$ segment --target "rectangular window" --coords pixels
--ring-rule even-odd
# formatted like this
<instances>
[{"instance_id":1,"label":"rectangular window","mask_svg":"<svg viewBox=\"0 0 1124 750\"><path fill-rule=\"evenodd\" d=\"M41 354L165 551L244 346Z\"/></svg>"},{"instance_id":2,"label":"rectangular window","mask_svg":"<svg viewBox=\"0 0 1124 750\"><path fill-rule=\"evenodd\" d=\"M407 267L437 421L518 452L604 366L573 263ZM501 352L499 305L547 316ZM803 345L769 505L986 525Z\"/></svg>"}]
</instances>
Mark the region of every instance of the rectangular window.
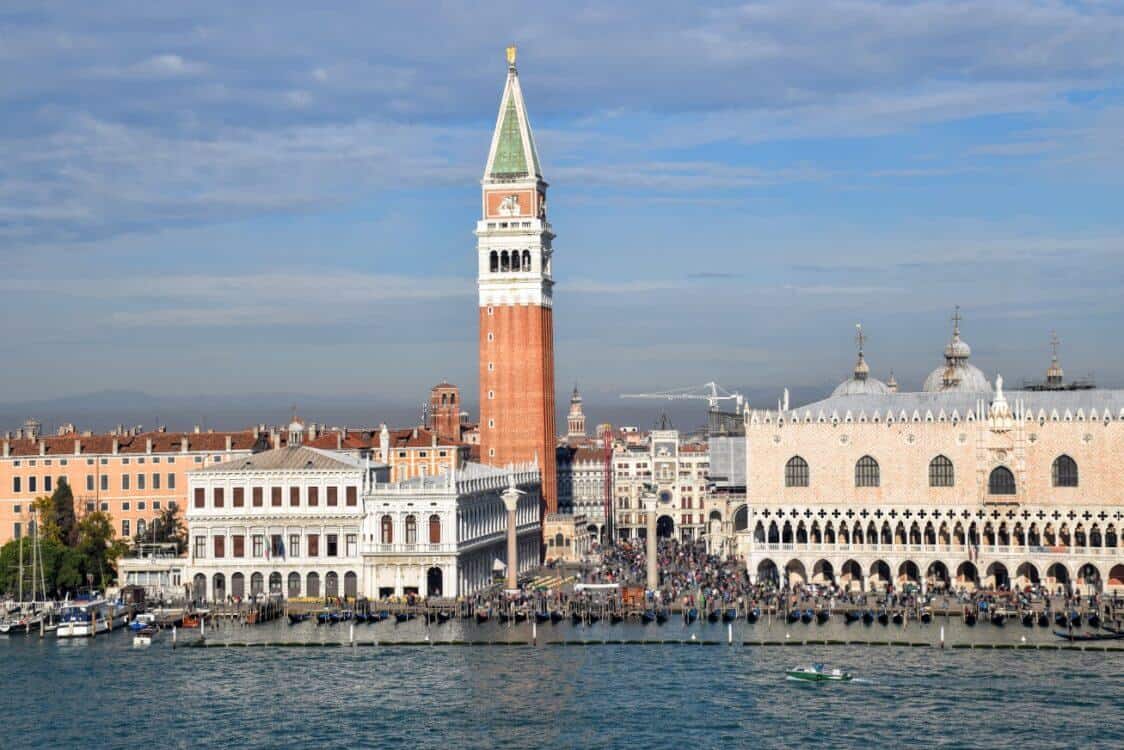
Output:
<instances>
[{"instance_id":1,"label":"rectangular window","mask_svg":"<svg viewBox=\"0 0 1124 750\"><path fill-rule=\"evenodd\" d=\"M127 518L121 521L122 537L130 537L130 522Z\"/></svg>"},{"instance_id":2,"label":"rectangular window","mask_svg":"<svg viewBox=\"0 0 1124 750\"><path fill-rule=\"evenodd\" d=\"M206 537L202 536L197 536L194 540L194 555L195 559L201 559L205 558Z\"/></svg>"},{"instance_id":3,"label":"rectangular window","mask_svg":"<svg viewBox=\"0 0 1124 750\"><path fill-rule=\"evenodd\" d=\"M295 486L290 488L289 494L290 496L290 507L299 507L300 503L300 488Z\"/></svg>"},{"instance_id":4,"label":"rectangular window","mask_svg":"<svg viewBox=\"0 0 1124 750\"><path fill-rule=\"evenodd\" d=\"M357 506L357 487L353 486L348 486L345 491L346 493L346 506Z\"/></svg>"},{"instance_id":5,"label":"rectangular window","mask_svg":"<svg viewBox=\"0 0 1124 750\"><path fill-rule=\"evenodd\" d=\"M245 547L244 543L245 539L244 535L239 534L237 535L232 535L232 556L236 558L243 558L245 555Z\"/></svg>"},{"instance_id":6,"label":"rectangular window","mask_svg":"<svg viewBox=\"0 0 1124 750\"><path fill-rule=\"evenodd\" d=\"M141 511L145 510L146 505L145 501L138 501L137 504L137 510Z\"/></svg>"},{"instance_id":7,"label":"rectangular window","mask_svg":"<svg viewBox=\"0 0 1124 750\"><path fill-rule=\"evenodd\" d=\"M167 473L167 489L174 490L176 486L174 473Z\"/></svg>"},{"instance_id":8,"label":"rectangular window","mask_svg":"<svg viewBox=\"0 0 1124 750\"><path fill-rule=\"evenodd\" d=\"M289 544L288 555L291 557L300 557L300 534L289 534Z\"/></svg>"},{"instance_id":9,"label":"rectangular window","mask_svg":"<svg viewBox=\"0 0 1124 750\"><path fill-rule=\"evenodd\" d=\"M37 478L34 476L30 476L28 479L28 491L32 493L37 492Z\"/></svg>"},{"instance_id":10,"label":"rectangular window","mask_svg":"<svg viewBox=\"0 0 1124 750\"><path fill-rule=\"evenodd\" d=\"M346 548L346 556L353 557L357 555L357 535L353 534L349 534L345 536Z\"/></svg>"},{"instance_id":11,"label":"rectangular window","mask_svg":"<svg viewBox=\"0 0 1124 750\"><path fill-rule=\"evenodd\" d=\"M21 477L13 477L13 492L17 493L21 492Z\"/></svg>"},{"instance_id":12,"label":"rectangular window","mask_svg":"<svg viewBox=\"0 0 1124 750\"><path fill-rule=\"evenodd\" d=\"M17 522L13 524L13 539L17 540L22 538L22 527L21 523Z\"/></svg>"},{"instance_id":13,"label":"rectangular window","mask_svg":"<svg viewBox=\"0 0 1124 750\"><path fill-rule=\"evenodd\" d=\"M94 476L89 474L86 477L86 491L90 492L94 491Z\"/></svg>"},{"instance_id":14,"label":"rectangular window","mask_svg":"<svg viewBox=\"0 0 1124 750\"><path fill-rule=\"evenodd\" d=\"M313 507L318 506L318 487L308 487L308 506Z\"/></svg>"},{"instance_id":15,"label":"rectangular window","mask_svg":"<svg viewBox=\"0 0 1124 750\"><path fill-rule=\"evenodd\" d=\"M100 480L100 486L102 491L108 491L109 487L109 479L108 475L101 475Z\"/></svg>"},{"instance_id":16,"label":"rectangular window","mask_svg":"<svg viewBox=\"0 0 1124 750\"><path fill-rule=\"evenodd\" d=\"M121 504L121 508L123 512L131 510L130 509L130 502L124 500Z\"/></svg>"},{"instance_id":17,"label":"rectangular window","mask_svg":"<svg viewBox=\"0 0 1124 750\"><path fill-rule=\"evenodd\" d=\"M155 455L152 459L152 463L157 464L155 463L160 463L160 457Z\"/></svg>"},{"instance_id":18,"label":"rectangular window","mask_svg":"<svg viewBox=\"0 0 1124 750\"><path fill-rule=\"evenodd\" d=\"M262 507L263 503L263 489L261 486L252 488L252 503L253 507Z\"/></svg>"},{"instance_id":19,"label":"rectangular window","mask_svg":"<svg viewBox=\"0 0 1124 750\"><path fill-rule=\"evenodd\" d=\"M232 506L237 508L244 507L244 487L235 487L233 490Z\"/></svg>"},{"instance_id":20,"label":"rectangular window","mask_svg":"<svg viewBox=\"0 0 1124 750\"><path fill-rule=\"evenodd\" d=\"M213 540L214 558L223 558L225 555L225 536L214 536Z\"/></svg>"},{"instance_id":21,"label":"rectangular window","mask_svg":"<svg viewBox=\"0 0 1124 750\"><path fill-rule=\"evenodd\" d=\"M102 502L100 506L100 510L103 512L108 512L109 510L109 503L107 502Z\"/></svg>"},{"instance_id":22,"label":"rectangular window","mask_svg":"<svg viewBox=\"0 0 1124 750\"><path fill-rule=\"evenodd\" d=\"M43 479L43 486L44 492L52 492L52 476L45 476Z\"/></svg>"},{"instance_id":23,"label":"rectangular window","mask_svg":"<svg viewBox=\"0 0 1124 750\"><path fill-rule=\"evenodd\" d=\"M155 490L160 490L160 473L154 473L151 475L152 481L151 489Z\"/></svg>"},{"instance_id":24,"label":"rectangular window","mask_svg":"<svg viewBox=\"0 0 1124 750\"><path fill-rule=\"evenodd\" d=\"M271 549L270 555L274 558L282 558L285 556L285 552L282 535L278 534L273 534L270 539Z\"/></svg>"},{"instance_id":25,"label":"rectangular window","mask_svg":"<svg viewBox=\"0 0 1124 750\"><path fill-rule=\"evenodd\" d=\"M338 556L338 536L335 534L326 534L326 555L329 557L334 557Z\"/></svg>"},{"instance_id":26,"label":"rectangular window","mask_svg":"<svg viewBox=\"0 0 1124 750\"><path fill-rule=\"evenodd\" d=\"M332 486L327 488L327 506L334 506L338 505L338 487Z\"/></svg>"},{"instance_id":27,"label":"rectangular window","mask_svg":"<svg viewBox=\"0 0 1124 750\"><path fill-rule=\"evenodd\" d=\"M224 507L225 501L224 492L224 488L220 487L215 487L213 493L213 506L216 508L220 508Z\"/></svg>"},{"instance_id":28,"label":"rectangular window","mask_svg":"<svg viewBox=\"0 0 1124 750\"><path fill-rule=\"evenodd\" d=\"M157 511L160 510L161 506L161 502L155 499L152 503L152 509Z\"/></svg>"},{"instance_id":29,"label":"rectangular window","mask_svg":"<svg viewBox=\"0 0 1124 750\"><path fill-rule=\"evenodd\" d=\"M197 508L205 508L205 492L204 488L195 488L194 493L194 507Z\"/></svg>"},{"instance_id":30,"label":"rectangular window","mask_svg":"<svg viewBox=\"0 0 1124 750\"><path fill-rule=\"evenodd\" d=\"M271 490L271 506L276 507L282 507L282 488L278 487L273 487Z\"/></svg>"},{"instance_id":31,"label":"rectangular window","mask_svg":"<svg viewBox=\"0 0 1124 750\"><path fill-rule=\"evenodd\" d=\"M307 554L310 557L315 557L319 556L319 534L309 534L307 537L307 545L308 549Z\"/></svg>"},{"instance_id":32,"label":"rectangular window","mask_svg":"<svg viewBox=\"0 0 1124 750\"><path fill-rule=\"evenodd\" d=\"M121 487L122 491L130 491L130 474L121 474Z\"/></svg>"},{"instance_id":33,"label":"rectangular window","mask_svg":"<svg viewBox=\"0 0 1124 750\"><path fill-rule=\"evenodd\" d=\"M146 475L142 474L137 474L136 478L137 480L137 490L146 490Z\"/></svg>"},{"instance_id":34,"label":"rectangular window","mask_svg":"<svg viewBox=\"0 0 1124 750\"><path fill-rule=\"evenodd\" d=\"M264 553L264 540L262 535L252 535L252 553L253 557L258 558L262 557Z\"/></svg>"}]
</instances>

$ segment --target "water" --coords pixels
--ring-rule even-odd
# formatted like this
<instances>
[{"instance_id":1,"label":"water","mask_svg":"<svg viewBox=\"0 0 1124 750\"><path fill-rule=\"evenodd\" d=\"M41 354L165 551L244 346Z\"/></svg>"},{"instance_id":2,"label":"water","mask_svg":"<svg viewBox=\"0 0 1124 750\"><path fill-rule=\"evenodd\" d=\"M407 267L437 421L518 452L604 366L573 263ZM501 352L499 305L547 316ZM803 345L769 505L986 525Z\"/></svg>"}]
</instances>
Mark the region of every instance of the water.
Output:
<instances>
[{"instance_id":1,"label":"water","mask_svg":"<svg viewBox=\"0 0 1124 750\"><path fill-rule=\"evenodd\" d=\"M166 635L149 649L134 650L127 632L85 640L0 637L0 747L18 747L24 737L38 747L93 746L100 748L171 747L469 747L790 747L805 743L896 747L907 743L946 747L1106 747L1123 745L1124 653L950 649L861 646L756 647L644 645L339 648L171 648ZM936 641L939 626L848 626L834 622L828 625L737 625L735 640L823 638ZM653 638L725 640L725 625L539 626L540 640ZM347 641L349 626L273 623L251 628L233 627L209 631L209 641ZM970 630L955 621L946 626L947 642L1048 640L1048 630L1012 624L1003 629L981 624ZM429 630L437 639L530 640L530 626L485 626L456 622ZM812 660L847 669L861 679L849 684L802 684L784 680L784 670ZM355 626L357 640L422 640L427 632L423 622Z\"/></svg>"}]
</instances>

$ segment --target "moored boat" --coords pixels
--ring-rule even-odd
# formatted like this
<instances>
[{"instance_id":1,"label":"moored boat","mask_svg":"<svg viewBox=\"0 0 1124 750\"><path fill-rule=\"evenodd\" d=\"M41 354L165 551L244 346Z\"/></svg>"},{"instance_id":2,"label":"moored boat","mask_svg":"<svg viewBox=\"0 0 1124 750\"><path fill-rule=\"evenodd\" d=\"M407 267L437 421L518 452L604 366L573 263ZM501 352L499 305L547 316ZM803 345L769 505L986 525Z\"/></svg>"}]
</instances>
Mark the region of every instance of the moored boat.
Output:
<instances>
[{"instance_id":1,"label":"moored boat","mask_svg":"<svg viewBox=\"0 0 1124 750\"><path fill-rule=\"evenodd\" d=\"M817 623L822 625L828 622L830 618L830 613L827 609L822 609L816 612L816 617Z\"/></svg>"},{"instance_id":2,"label":"moored boat","mask_svg":"<svg viewBox=\"0 0 1124 750\"><path fill-rule=\"evenodd\" d=\"M111 630L113 622L109 603L101 599L83 601L75 601L64 607L60 613L58 629L56 633L59 638L78 637L87 637Z\"/></svg>"},{"instance_id":3,"label":"moored boat","mask_svg":"<svg viewBox=\"0 0 1124 750\"><path fill-rule=\"evenodd\" d=\"M892 616L892 622L897 625L902 625L904 621L904 614L900 611L895 611Z\"/></svg>"},{"instance_id":4,"label":"moored boat","mask_svg":"<svg viewBox=\"0 0 1124 750\"><path fill-rule=\"evenodd\" d=\"M728 608L722 613L722 618L723 622L727 623L731 623L737 619L737 610L734 608Z\"/></svg>"},{"instance_id":5,"label":"moored boat","mask_svg":"<svg viewBox=\"0 0 1124 750\"><path fill-rule=\"evenodd\" d=\"M884 625L888 625L889 621L889 614L885 610L881 610L877 617L879 624Z\"/></svg>"},{"instance_id":6,"label":"moored boat","mask_svg":"<svg viewBox=\"0 0 1124 750\"><path fill-rule=\"evenodd\" d=\"M747 621L752 624L757 622L760 617L760 609L755 607L747 611L746 617Z\"/></svg>"},{"instance_id":7,"label":"moored boat","mask_svg":"<svg viewBox=\"0 0 1124 750\"><path fill-rule=\"evenodd\" d=\"M932 620L932 610L926 608L921 611L920 618L921 623L926 624L930 623Z\"/></svg>"},{"instance_id":8,"label":"moored boat","mask_svg":"<svg viewBox=\"0 0 1124 750\"><path fill-rule=\"evenodd\" d=\"M139 630L135 631L133 638L133 647L143 647L150 646L158 631L153 627L146 627Z\"/></svg>"},{"instance_id":9,"label":"moored boat","mask_svg":"<svg viewBox=\"0 0 1124 750\"><path fill-rule=\"evenodd\" d=\"M865 610L862 615L862 619L864 624L869 625L873 623L875 619L874 613L870 610Z\"/></svg>"},{"instance_id":10,"label":"moored boat","mask_svg":"<svg viewBox=\"0 0 1124 750\"><path fill-rule=\"evenodd\" d=\"M845 624L851 624L862 619L862 614L854 610L847 610L844 614L844 618Z\"/></svg>"},{"instance_id":11,"label":"moored boat","mask_svg":"<svg viewBox=\"0 0 1124 750\"><path fill-rule=\"evenodd\" d=\"M1037 618L1037 623L1039 627L1049 627L1049 615L1045 612L1040 612Z\"/></svg>"}]
</instances>

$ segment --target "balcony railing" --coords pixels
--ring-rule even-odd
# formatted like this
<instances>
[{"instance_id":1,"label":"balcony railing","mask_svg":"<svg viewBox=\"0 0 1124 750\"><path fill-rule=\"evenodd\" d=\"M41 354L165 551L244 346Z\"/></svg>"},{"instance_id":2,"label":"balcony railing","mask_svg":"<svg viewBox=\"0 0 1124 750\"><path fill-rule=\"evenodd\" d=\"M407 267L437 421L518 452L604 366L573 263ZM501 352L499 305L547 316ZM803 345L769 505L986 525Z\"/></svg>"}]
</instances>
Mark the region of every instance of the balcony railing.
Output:
<instances>
[{"instance_id":1,"label":"balcony railing","mask_svg":"<svg viewBox=\"0 0 1124 750\"><path fill-rule=\"evenodd\" d=\"M758 551L775 552L803 552L828 554L837 552L898 554L903 553L954 553L968 555L970 549L982 556L1063 555L1078 557L1103 557L1124 556L1124 550L1118 547L1038 546L1004 545L930 544L862 544L838 543L773 543L751 542L751 549Z\"/></svg>"},{"instance_id":2,"label":"balcony railing","mask_svg":"<svg viewBox=\"0 0 1124 750\"><path fill-rule=\"evenodd\" d=\"M458 545L451 543L392 543L388 544L380 543L363 543L362 548L363 554L436 554L455 553Z\"/></svg>"}]
</instances>

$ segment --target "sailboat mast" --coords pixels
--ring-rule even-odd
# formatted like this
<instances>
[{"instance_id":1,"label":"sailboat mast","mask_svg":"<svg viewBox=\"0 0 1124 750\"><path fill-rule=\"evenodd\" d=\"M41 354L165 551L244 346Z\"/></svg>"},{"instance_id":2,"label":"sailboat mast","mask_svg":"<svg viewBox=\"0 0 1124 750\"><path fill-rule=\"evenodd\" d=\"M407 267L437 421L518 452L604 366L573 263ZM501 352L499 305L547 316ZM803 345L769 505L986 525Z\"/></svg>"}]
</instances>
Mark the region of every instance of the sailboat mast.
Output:
<instances>
[{"instance_id":1,"label":"sailboat mast","mask_svg":"<svg viewBox=\"0 0 1124 750\"><path fill-rule=\"evenodd\" d=\"M33 510L32 515L32 559L31 582L31 600L33 605L36 600L36 594L37 578L36 574L37 546L36 542L38 530L37 516Z\"/></svg>"},{"instance_id":2,"label":"sailboat mast","mask_svg":"<svg viewBox=\"0 0 1124 750\"><path fill-rule=\"evenodd\" d=\"M23 578L24 574L23 567L23 555L24 541L22 536L20 537L18 550L19 554L18 572L19 586L19 600L22 606L23 600Z\"/></svg>"}]
</instances>

